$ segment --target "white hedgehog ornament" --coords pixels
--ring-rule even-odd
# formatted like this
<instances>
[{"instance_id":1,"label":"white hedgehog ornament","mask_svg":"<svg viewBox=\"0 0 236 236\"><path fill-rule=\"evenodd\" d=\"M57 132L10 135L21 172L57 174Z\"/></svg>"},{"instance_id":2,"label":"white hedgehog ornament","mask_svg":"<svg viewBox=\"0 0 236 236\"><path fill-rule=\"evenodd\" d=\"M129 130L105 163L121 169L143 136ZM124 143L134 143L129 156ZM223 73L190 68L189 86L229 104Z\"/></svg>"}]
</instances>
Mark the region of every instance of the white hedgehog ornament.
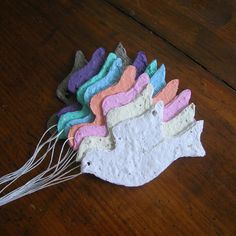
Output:
<instances>
[{"instance_id":1,"label":"white hedgehog ornament","mask_svg":"<svg viewBox=\"0 0 236 236\"><path fill-rule=\"evenodd\" d=\"M181 157L201 157L205 155L205 152L200 140L200 136L203 128L203 121L195 121L193 120L191 124L183 130L179 132L179 129L173 136L169 136L168 129L165 129L166 124L162 120L164 106L162 102L160 102L155 106L142 115L122 122L113 128L112 131L116 145L112 151L102 150L94 150L88 151L82 161L81 170L82 173L90 173L102 179L115 184L133 187L144 185L155 178L169 166L172 162ZM178 127L178 122L182 122L177 116L171 121L173 126ZM177 118L177 124L172 121Z\"/></svg>"}]
</instances>

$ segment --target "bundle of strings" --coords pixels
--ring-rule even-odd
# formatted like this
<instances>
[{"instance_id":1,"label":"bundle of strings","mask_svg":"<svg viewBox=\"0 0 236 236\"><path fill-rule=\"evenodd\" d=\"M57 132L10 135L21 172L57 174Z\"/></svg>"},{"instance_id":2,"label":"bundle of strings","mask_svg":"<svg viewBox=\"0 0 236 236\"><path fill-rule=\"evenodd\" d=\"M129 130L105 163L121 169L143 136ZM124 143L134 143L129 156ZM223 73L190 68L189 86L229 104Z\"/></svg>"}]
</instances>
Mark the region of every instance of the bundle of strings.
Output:
<instances>
[{"instance_id":1,"label":"bundle of strings","mask_svg":"<svg viewBox=\"0 0 236 236\"><path fill-rule=\"evenodd\" d=\"M191 91L187 89L177 94L179 82L176 78L166 83L166 72L164 64L159 66L156 59L148 64L145 52L139 51L133 61L129 58L123 45L119 43L115 51L107 54L104 48L98 48L93 54L90 60L86 60L84 54L80 50L76 52L74 65L71 72L60 84L57 89L57 97L67 105L56 113L52 115L48 122L48 128L39 141L33 154L25 164L15 172L2 176L0 180L1 190L0 205L6 204L21 197L50 186L72 179L83 173L89 173L111 183L132 187L144 185L154 179L168 167L172 162L181 157L201 157L206 154L200 140L203 127L203 121L195 121L195 104L189 104L191 96ZM7 189L21 177L46 163L43 171L21 186L6 193Z\"/></svg>"}]
</instances>

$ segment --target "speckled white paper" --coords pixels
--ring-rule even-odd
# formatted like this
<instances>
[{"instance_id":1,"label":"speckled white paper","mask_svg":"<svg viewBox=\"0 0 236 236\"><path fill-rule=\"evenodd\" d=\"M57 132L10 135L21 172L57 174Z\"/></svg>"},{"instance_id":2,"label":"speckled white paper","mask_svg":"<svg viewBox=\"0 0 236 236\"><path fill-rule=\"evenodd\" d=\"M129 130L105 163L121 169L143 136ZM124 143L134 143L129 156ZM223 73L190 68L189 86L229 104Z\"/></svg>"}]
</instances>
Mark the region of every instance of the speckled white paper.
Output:
<instances>
[{"instance_id":1,"label":"speckled white paper","mask_svg":"<svg viewBox=\"0 0 236 236\"><path fill-rule=\"evenodd\" d=\"M195 111L195 106L193 103L188 106L172 119L170 121L162 123L163 131L164 132L166 136L172 136L176 135L187 127L194 121Z\"/></svg>"},{"instance_id":2,"label":"speckled white paper","mask_svg":"<svg viewBox=\"0 0 236 236\"><path fill-rule=\"evenodd\" d=\"M151 107L151 98L153 91L151 83L149 84L137 98L132 102L124 106L116 108L117 109L112 110L108 113L107 120L107 124L109 132L108 136L104 137L95 137L97 136L86 137L81 143L79 149L77 153L77 161L80 161L86 152L91 149L106 149L110 150L114 148L114 144L112 136L111 128L117 124L121 121L134 117L136 117L142 114L146 111ZM168 122L166 126L167 132L172 133L170 132L177 133L177 130L182 130L186 124L192 121L195 114L195 107L193 104L187 109L185 109L183 113L181 111L181 115L177 116L177 119L172 119L171 123Z\"/></svg>"},{"instance_id":3,"label":"speckled white paper","mask_svg":"<svg viewBox=\"0 0 236 236\"><path fill-rule=\"evenodd\" d=\"M155 107L150 109L145 113L138 117L121 122L112 129L116 145L115 149L111 151L99 150L88 151L82 161L81 171L84 173L90 173L102 179L115 184L129 186L131 187L140 186L152 180L168 167L172 162L179 158L184 156L189 157L204 156L205 152L200 141L200 137L203 127L203 121L193 121L192 124L183 131L173 136L167 136L163 128L162 115L163 117L163 103L159 102Z\"/></svg>"},{"instance_id":4,"label":"speckled white paper","mask_svg":"<svg viewBox=\"0 0 236 236\"><path fill-rule=\"evenodd\" d=\"M107 115L107 125L109 133L106 137L99 137L95 136L87 137L82 141L79 147L76 160L79 161L81 160L83 156L88 150L93 149L112 149L114 146L112 135L110 131L113 126L126 119L128 119L142 114L151 107L153 88L151 84L148 84L146 88L137 96L134 101L128 104L110 111Z\"/></svg>"}]
</instances>

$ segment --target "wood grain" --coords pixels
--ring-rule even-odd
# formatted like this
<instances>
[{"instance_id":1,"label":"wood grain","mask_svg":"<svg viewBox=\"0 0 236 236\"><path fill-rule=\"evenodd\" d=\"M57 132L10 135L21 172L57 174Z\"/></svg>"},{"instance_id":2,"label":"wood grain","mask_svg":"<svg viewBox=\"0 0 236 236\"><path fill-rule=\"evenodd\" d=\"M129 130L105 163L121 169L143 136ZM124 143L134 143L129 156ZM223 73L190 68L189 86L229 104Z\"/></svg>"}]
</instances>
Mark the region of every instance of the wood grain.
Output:
<instances>
[{"instance_id":1,"label":"wood grain","mask_svg":"<svg viewBox=\"0 0 236 236\"><path fill-rule=\"evenodd\" d=\"M149 1L141 0L132 1L126 0L107 0L112 4L148 28L153 32L180 50L185 54L218 78L222 80L235 89L236 89L236 81L235 77L236 73L236 13L236 2L229 0L210 1L206 0L193 0L189 1L183 0L172 0L168 1L160 0L153 0Z\"/></svg>"},{"instance_id":2,"label":"wood grain","mask_svg":"<svg viewBox=\"0 0 236 236\"><path fill-rule=\"evenodd\" d=\"M0 91L0 147L1 153L0 176L14 170L22 165L32 153L39 138L44 131L48 117L63 105L55 98L55 90L58 84L69 72L72 66L74 53L79 47L89 58L96 47L103 46L112 51L118 41L122 41L127 49L129 56L133 58L138 50L146 51L149 61L158 57L159 64L165 63L167 70L167 81L176 78L180 79L180 89L191 88L193 95L192 101L197 104L197 119L205 119L205 125L202 140L207 153L206 158L184 158L175 162L159 177L143 187L131 189L110 184L89 175L85 175L63 184L43 190L6 205L0 209L0 235L7 235L200 235L235 235L236 201L236 191L235 187L236 173L235 138L236 132L235 91L213 76L217 71L210 73L179 50L104 1L94 0L72 1L68 0L52 1L39 1L27 0L20 3L15 0L2 2L0 10L0 64L1 68Z\"/></svg>"}]
</instances>

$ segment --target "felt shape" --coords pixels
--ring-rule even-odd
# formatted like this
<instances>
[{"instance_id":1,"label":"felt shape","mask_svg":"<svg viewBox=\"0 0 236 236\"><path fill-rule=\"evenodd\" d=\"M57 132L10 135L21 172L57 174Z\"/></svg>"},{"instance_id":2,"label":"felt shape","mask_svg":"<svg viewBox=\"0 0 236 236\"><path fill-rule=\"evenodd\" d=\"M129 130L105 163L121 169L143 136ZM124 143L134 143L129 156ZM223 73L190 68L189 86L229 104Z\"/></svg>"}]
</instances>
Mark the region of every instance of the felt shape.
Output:
<instances>
[{"instance_id":1,"label":"felt shape","mask_svg":"<svg viewBox=\"0 0 236 236\"><path fill-rule=\"evenodd\" d=\"M113 84L117 82L119 78L115 77L114 78L110 77L110 80L105 79L98 81L86 89L85 93L84 94L84 102L88 104L92 98L94 96L101 91L106 89L112 85ZM118 59L120 60L120 64L122 65L121 59L119 57Z\"/></svg>"},{"instance_id":2,"label":"felt shape","mask_svg":"<svg viewBox=\"0 0 236 236\"><path fill-rule=\"evenodd\" d=\"M165 79L166 72L164 64L162 64L151 78L150 83L153 85L154 89L154 95L155 95L164 87L165 87L166 84Z\"/></svg>"},{"instance_id":3,"label":"felt shape","mask_svg":"<svg viewBox=\"0 0 236 236\"><path fill-rule=\"evenodd\" d=\"M68 91L68 81L72 73L82 68L87 62L84 55L81 51L77 51L76 54L75 59L74 66L71 72L59 85L57 89L57 94L58 98L62 100L63 102L69 106L69 107L63 110L63 111L71 112L80 109L80 107L77 109L72 109L75 108L74 103L76 103L76 100L74 95ZM120 41L115 50L115 55L116 53L117 57L121 58L123 63L125 67L130 64L131 64L131 60L128 56L124 47ZM56 117L56 113L55 115L54 113L47 123L47 128L49 128L54 125L56 125L58 121L58 117ZM83 99L84 95L83 92L79 99L77 98L78 102L83 104ZM79 88L83 87L83 91L84 90L88 87L84 86L88 81L89 83L93 82L91 78ZM57 129L52 129L51 128L50 133L54 133ZM82 99L82 102L79 100ZM60 114L61 116L60 111L58 113ZM67 113L65 112L62 114Z\"/></svg>"},{"instance_id":4,"label":"felt shape","mask_svg":"<svg viewBox=\"0 0 236 236\"><path fill-rule=\"evenodd\" d=\"M83 52L79 50L76 52L74 65L71 72L58 86L57 90L57 94L58 98L64 102L65 104L69 105L75 102L75 98L74 97L68 90L68 81L72 73L80 69L86 64L87 64L87 59L86 61L84 54L82 53ZM123 43L119 43L116 48L115 50L115 54L120 58L122 59L124 65L126 66L131 63L131 59L129 58L123 45L121 44Z\"/></svg>"},{"instance_id":5,"label":"felt shape","mask_svg":"<svg viewBox=\"0 0 236 236\"><path fill-rule=\"evenodd\" d=\"M142 101L138 102L137 103L138 98L139 98L139 100L143 98L142 97L138 97L136 100L124 106L111 110L107 115L107 125L108 127L112 127L122 121L128 119L132 117L137 116L143 113L147 110L144 106L140 106L141 103L142 105ZM190 101L191 94L190 90L184 90L177 96L175 98L171 103L165 107L163 117L164 117L164 121L167 121L174 117L177 114L189 104L189 99ZM152 98L149 102L153 103Z\"/></svg>"},{"instance_id":6,"label":"felt shape","mask_svg":"<svg viewBox=\"0 0 236 236\"><path fill-rule=\"evenodd\" d=\"M117 57L116 54L112 53L110 53L107 58L102 68L97 75L96 75L84 83L78 90L76 94L77 96L77 102L67 106L62 109L57 113L58 117L59 117L63 114L70 112L81 110L81 107L83 107L79 104L86 105L84 101L84 93L89 86L99 80L105 77L107 74L112 64ZM54 116L50 119L50 123L48 123L48 128L52 126L53 125L57 124L58 120L59 119ZM81 122L81 118L80 118L77 120ZM121 50L121 49L122 48L118 49ZM72 125L71 123L70 126Z\"/></svg>"},{"instance_id":7,"label":"felt shape","mask_svg":"<svg viewBox=\"0 0 236 236\"><path fill-rule=\"evenodd\" d=\"M69 142L71 146L75 146L73 148L77 150L78 146L83 138L90 135L90 131L93 128L84 128L82 132L82 134L78 130L78 134L75 138L75 134L80 127L85 126L103 125L104 122L97 122L89 124L82 124L84 123L79 124L78 122L74 120L74 121L67 124L71 126L71 123L73 122L74 126L70 130L68 134ZM161 72L166 69L164 68L166 67L162 66L157 70L157 64L156 60L153 60L148 66L146 70L149 74L154 74L151 80L151 82L153 86L155 91L160 90L165 84L165 73ZM130 98L131 100L132 96L138 92L138 90L135 90L135 93L131 92L131 97ZM112 87L112 93L114 94L118 91L115 91ZM129 100L125 99L125 96L123 102L127 101L126 102L126 104L127 104ZM108 90L111 96L111 88L108 89ZM91 131L94 135L96 133L95 131ZM75 125L76 123L79 125Z\"/></svg>"},{"instance_id":8,"label":"felt shape","mask_svg":"<svg viewBox=\"0 0 236 236\"><path fill-rule=\"evenodd\" d=\"M107 73L107 71L116 58L116 56L114 53L110 53L102 68L99 73L92 78L87 81L81 86L80 87L77 92L77 101L81 103L82 104L87 104L84 100L84 94L89 86L90 86L96 82L104 78ZM146 65L144 62L146 57L145 56L142 52L137 54L137 56L135 60L135 64L140 71L144 70ZM123 61L125 61L126 64L130 60L127 55L125 49L121 43L119 43L116 50L115 49L116 54L121 56ZM68 129L72 126L81 122L81 118L79 116L77 121L76 119L75 119L67 124L65 133L68 133ZM59 121L54 116L51 120L50 118L50 123L47 125L54 125L57 123L52 123ZM72 108L74 108L74 106L70 106L67 108L62 109L65 111L68 109L68 112L76 111L77 110ZM147 71L151 73L155 68L155 63L154 63L150 65L151 69ZM61 138L65 138L66 137L62 134Z\"/></svg>"},{"instance_id":9,"label":"felt shape","mask_svg":"<svg viewBox=\"0 0 236 236\"><path fill-rule=\"evenodd\" d=\"M71 146L75 145L77 144L73 142L76 141L70 137L74 137L75 133L80 127L85 126L101 125L105 124L105 121L102 110L102 102L104 98L110 95L121 92L121 91L125 91L129 89L134 85L136 76L136 69L135 67L130 65L126 68L121 77L118 83L100 92L93 97L92 98L90 104L90 108L96 118L95 119L92 123L84 124L85 123L82 124L78 123L72 127L71 128L68 134L69 142Z\"/></svg>"},{"instance_id":10,"label":"felt shape","mask_svg":"<svg viewBox=\"0 0 236 236\"><path fill-rule=\"evenodd\" d=\"M189 157L202 157L205 155L205 151L201 144L200 137L203 127L203 121L193 122L190 127L173 136L167 136L163 131L162 115L164 107L162 102L159 102L154 108L150 109L145 113L139 117L124 121L113 128L112 131L116 144L115 149L111 151L97 150L89 151L83 159L82 162L81 169L82 173L89 173L111 183L132 187L141 186L151 181L161 173L173 162L177 159L184 156Z\"/></svg>"},{"instance_id":11,"label":"felt shape","mask_svg":"<svg viewBox=\"0 0 236 236\"><path fill-rule=\"evenodd\" d=\"M133 100L138 93L142 90L145 85L145 80L139 83L127 92L123 92L109 96L105 98L102 104L103 113L104 117L112 108L122 107L120 106L127 104ZM191 97L191 91L187 89L181 92L181 94L177 96L174 100L165 107L164 112L164 121L167 121L171 119L183 109L187 106ZM84 126L77 130L74 141L74 149L77 149L83 138L90 136L102 136L102 134L107 134L106 126L103 126L103 131L101 127L98 127L99 123L95 124L91 123L91 125L96 125L89 127ZM158 95L153 97L152 101L154 105L157 101L163 101L165 105L174 98L177 92L178 86L178 80L171 80L167 85L164 90L161 91ZM113 123L117 123L117 117L119 117L119 111L113 115L114 118L107 118ZM111 112L110 117L113 117ZM68 137L73 137L72 135ZM129 109L128 107L127 113ZM123 112L126 113L126 111ZM123 116L122 119L123 121Z\"/></svg>"},{"instance_id":12,"label":"felt shape","mask_svg":"<svg viewBox=\"0 0 236 236\"><path fill-rule=\"evenodd\" d=\"M118 93L108 96L103 100L102 105L103 116L105 117L110 110L116 108L116 107L120 107L123 105L130 103L146 86L149 82L149 76L145 73L141 75L140 75L136 82L130 90Z\"/></svg>"},{"instance_id":13,"label":"felt shape","mask_svg":"<svg viewBox=\"0 0 236 236\"><path fill-rule=\"evenodd\" d=\"M68 122L65 127L66 131L70 126L71 128L68 134L69 142L71 147L72 147L74 142L73 138L77 129L82 126L87 124L80 124L75 118L75 120ZM140 72L144 70L145 70L147 60L145 55L143 52L139 52L138 54L137 52L137 56L133 64L134 67ZM157 70L157 65L156 61L154 61L149 65L148 65L147 69L147 73L153 74L152 73ZM137 77L137 71L136 73L136 79ZM158 83L158 81L156 80L154 81ZM154 85L156 84L154 83L153 83Z\"/></svg>"},{"instance_id":14,"label":"felt shape","mask_svg":"<svg viewBox=\"0 0 236 236\"><path fill-rule=\"evenodd\" d=\"M97 81L103 78L108 71L113 61L114 61L116 57L114 53L110 53L102 68L99 73L92 78L87 81L78 89L77 94L77 99L80 103L85 104L84 98L84 94L86 90L89 86L93 84ZM153 76L151 79L151 83L153 84L155 93L165 86L165 68L163 64L157 71L157 61L153 60L147 67L145 71L150 77ZM62 109L57 113L59 117L67 112L71 112L80 109L79 105L75 105L77 104L75 103L71 105ZM142 54L138 54L137 61L142 59ZM51 119L57 121L59 120L54 118ZM125 50L125 49L121 47L120 50ZM49 124L54 125L55 123L53 124L52 122ZM141 64L137 63L135 64L139 65ZM74 124L77 124L75 120ZM69 125L72 126L72 124Z\"/></svg>"},{"instance_id":15,"label":"felt shape","mask_svg":"<svg viewBox=\"0 0 236 236\"><path fill-rule=\"evenodd\" d=\"M178 134L187 127L194 121L195 111L195 104L192 103L185 108L178 114L177 115L167 122L163 122L163 132L164 132L166 136L173 136ZM164 110L165 112L165 109Z\"/></svg>"},{"instance_id":16,"label":"felt shape","mask_svg":"<svg viewBox=\"0 0 236 236\"><path fill-rule=\"evenodd\" d=\"M85 91L88 95L89 93L89 91L86 92L87 88L90 86L103 78L107 72L107 71L112 63L116 58L114 58L114 54L110 53L102 69L99 73L99 74L95 76L80 87L77 92L77 100L83 104L87 102L83 100L85 96L86 98ZM142 67L143 66L143 62L142 64L143 57L142 54L138 54L136 59L135 59L137 66L138 66ZM122 44L119 44L118 47L119 48L121 52L118 53L118 55L122 54L122 53L126 55L124 56L123 54L122 56L124 60L128 61L125 49L122 46L121 48ZM151 71L150 72L154 70L155 68L155 64L151 66L152 68L147 72ZM143 70L143 68L138 68L141 69ZM89 99L90 98L86 99L89 100ZM140 61L141 63L138 62ZM137 68L139 67L135 67Z\"/></svg>"},{"instance_id":17,"label":"felt shape","mask_svg":"<svg viewBox=\"0 0 236 236\"><path fill-rule=\"evenodd\" d=\"M71 74L80 69L85 65L87 64L87 60L86 60L84 55L82 51L78 50L75 55L75 58L73 67L71 71L61 82L58 86L56 92L58 98L66 104L70 106L70 104L73 104L73 106L69 108L67 108L71 111L73 111L72 107L73 108L75 108L74 103L75 105L75 98L68 90L68 81L71 75ZM56 115L59 113L54 113L49 119L47 123L47 129L57 124L58 120L58 116ZM54 128L50 130L51 135L52 134L56 132L56 128Z\"/></svg>"},{"instance_id":18,"label":"felt shape","mask_svg":"<svg viewBox=\"0 0 236 236\"><path fill-rule=\"evenodd\" d=\"M104 98L112 94L118 93L122 91L125 91L129 89L134 85L135 81L136 71L137 71L136 67L132 66L128 66L122 75L118 83L106 88L107 89L103 90L92 97L90 104L91 109L96 115L97 121L100 123L98 120L100 120L104 121L104 118L102 114L102 102Z\"/></svg>"},{"instance_id":19,"label":"felt shape","mask_svg":"<svg viewBox=\"0 0 236 236\"><path fill-rule=\"evenodd\" d=\"M147 66L147 60L146 56L144 52L140 51L139 53L138 51L136 58L133 63L133 67L134 66L137 68L136 77L137 78L144 72Z\"/></svg>"},{"instance_id":20,"label":"felt shape","mask_svg":"<svg viewBox=\"0 0 236 236\"><path fill-rule=\"evenodd\" d=\"M68 132L69 134L70 128L74 125L75 121L77 125L77 123L79 124L83 123L81 124L87 123L85 124L92 122L95 118L94 114L90 111L89 111L87 115L80 118L74 119L66 123L64 130L64 132L66 136L65 138L68 137Z\"/></svg>"},{"instance_id":21,"label":"felt shape","mask_svg":"<svg viewBox=\"0 0 236 236\"><path fill-rule=\"evenodd\" d=\"M154 100L151 99L153 92L153 88L151 84L148 84L146 88L134 99L134 101L122 107L117 108L109 112L107 118L107 126L108 130L109 130L120 122L127 119L140 115L150 108L151 104ZM84 138L79 147L77 154L77 161L80 161L83 156L88 150L93 149L113 149L114 145L111 133L109 131L107 137L88 137ZM177 86L170 90L171 86L166 86L163 91L156 95L160 99L163 97L164 91L168 92L173 90L176 93L172 93L172 97L169 96L170 101L166 101L168 104L175 96L177 91L178 85L178 81L177 83L175 79L175 83L171 83L172 86ZM178 104L180 98L185 95L184 93L176 98L174 104ZM173 110L172 105L169 109ZM158 101L157 97L154 101ZM95 125L94 129L98 128ZM114 116L115 113L118 116ZM185 106L185 104L182 105Z\"/></svg>"},{"instance_id":22,"label":"felt shape","mask_svg":"<svg viewBox=\"0 0 236 236\"><path fill-rule=\"evenodd\" d=\"M78 89L76 93L77 101L78 101L83 104L87 104L86 103L84 100L84 95L88 87L92 85L98 81L99 81L106 76L109 71L110 68L112 64L117 58L116 54L110 52L102 68L97 75L96 75L87 81Z\"/></svg>"},{"instance_id":23,"label":"felt shape","mask_svg":"<svg viewBox=\"0 0 236 236\"><path fill-rule=\"evenodd\" d=\"M66 138L69 130L65 130L65 127L67 123L75 119L82 119L80 120L81 122L83 117L90 115L88 116L91 118L89 121L87 117L86 117L84 122L91 122L92 120L93 115L89 113L91 113L90 108L86 105L84 105L80 111L70 112L64 114L60 117L57 126L58 133L59 132L63 131L61 135L60 134L60 138ZM113 63L108 73L104 78L103 80L97 82L97 84L102 81L105 81L105 83L103 82L96 86L96 91L99 92L98 88L100 89L104 89L108 87L118 81L122 72L122 62L120 58L117 58ZM86 90L87 91L90 87ZM94 92L94 90L91 91Z\"/></svg>"},{"instance_id":24,"label":"felt shape","mask_svg":"<svg viewBox=\"0 0 236 236\"><path fill-rule=\"evenodd\" d=\"M82 51L78 50L76 53L75 58L74 65L69 75L58 85L56 93L57 93L58 98L66 104L69 105L75 102L75 98L74 97L68 90L68 81L72 73L80 69L86 65L87 63L87 61ZM125 66L129 64L131 64L131 60L128 56L124 47L122 44L123 43L118 43L118 44L115 50L115 54L120 58L122 59L123 63Z\"/></svg>"},{"instance_id":25,"label":"felt shape","mask_svg":"<svg viewBox=\"0 0 236 236\"><path fill-rule=\"evenodd\" d=\"M156 59L152 61L147 67L145 71L145 73L147 73L148 74L150 78L154 75L157 70L157 60Z\"/></svg>"},{"instance_id":26,"label":"felt shape","mask_svg":"<svg viewBox=\"0 0 236 236\"><path fill-rule=\"evenodd\" d=\"M81 123L81 119L75 119L68 122L65 127L65 133L67 133L69 134L68 135L70 146L73 146L73 141L74 143L72 136L73 138L77 128L84 124ZM138 53L134 63L136 66L134 67L140 71L144 70L146 65L143 61L144 57L146 58L144 54L143 56L143 53ZM153 64L148 66L153 68L152 70L156 69L155 68L155 63L150 63ZM69 133L68 133L68 129L70 129ZM149 69L148 72L150 71Z\"/></svg>"},{"instance_id":27,"label":"felt shape","mask_svg":"<svg viewBox=\"0 0 236 236\"><path fill-rule=\"evenodd\" d=\"M57 112L57 116L59 117L68 112L72 112L78 110L80 110L82 106L78 103L74 103L72 104L67 106L63 108Z\"/></svg>"},{"instance_id":28,"label":"felt shape","mask_svg":"<svg viewBox=\"0 0 236 236\"><path fill-rule=\"evenodd\" d=\"M86 117L82 117L85 119L82 119L80 118L71 120L65 124L64 132L67 136L71 127L76 125L83 124L88 122L92 122L94 120L94 116L92 112L93 110L91 107L91 103L90 106L90 110ZM101 89L101 91L107 87L109 87L110 84L114 84L115 82L119 80L119 77L116 77L112 78L111 76L110 80L103 81L99 80L98 81L94 83L94 85L97 84L97 88L98 87L100 88L96 91L99 92ZM122 81L119 81L117 85L116 83L116 86L119 87L121 83L120 82ZM87 103L88 102L84 101L85 106L88 107ZM97 116L97 120L100 115L95 113L93 113ZM129 81L126 81L127 86L129 86ZM89 88L89 87L85 90L85 91L84 95ZM73 139L71 139L70 142L73 142ZM89 86L92 87L93 85L93 84ZM98 106L100 105L95 105ZM95 109L97 109L96 107Z\"/></svg>"},{"instance_id":29,"label":"felt shape","mask_svg":"<svg viewBox=\"0 0 236 236\"><path fill-rule=\"evenodd\" d=\"M132 63L130 58L128 56L126 50L122 44L123 43L119 42L115 51L116 54L119 59L120 57L123 63L124 67L124 68Z\"/></svg>"},{"instance_id":30,"label":"felt shape","mask_svg":"<svg viewBox=\"0 0 236 236\"><path fill-rule=\"evenodd\" d=\"M149 76L145 73L141 75L140 75L138 79L132 88L126 92L122 92L112 95L106 97L103 101L103 103L101 99L102 106L100 103L100 110L101 122L95 122L81 126L76 132L74 136L74 144L73 149L77 149L82 140L86 137L91 136L106 136L108 132L105 123L104 108L107 112L108 110L109 109L114 108L130 102L145 88L149 81ZM136 79L134 75L133 80Z\"/></svg>"},{"instance_id":31,"label":"felt shape","mask_svg":"<svg viewBox=\"0 0 236 236\"><path fill-rule=\"evenodd\" d=\"M188 106L172 119L166 123L165 122L163 127L165 132L167 136L173 136L177 134L185 128L192 122L193 122L195 114L195 106L193 103ZM97 136L96 138L100 137L104 137L108 135L108 131L106 127L104 126L95 126L94 128L90 130L90 137L93 136ZM102 143L107 145L104 145L103 149L111 150L114 146L115 144L113 139L112 138L112 134L109 138L109 142L108 139L103 139L104 143ZM80 153L86 153L85 149L83 144L79 149ZM98 149L96 145L94 149L93 146L90 141L90 148L87 150ZM78 153L77 157L77 161L81 159ZM92 141L96 140L97 139L93 139ZM101 146L99 149L102 149ZM82 129L84 128L83 126Z\"/></svg>"},{"instance_id":32,"label":"felt shape","mask_svg":"<svg viewBox=\"0 0 236 236\"><path fill-rule=\"evenodd\" d=\"M183 91L176 97L176 98L165 107L163 116L163 120L166 121L170 120L171 119L188 105L189 102L191 97L191 90L187 89Z\"/></svg>"},{"instance_id":33,"label":"felt shape","mask_svg":"<svg viewBox=\"0 0 236 236\"><path fill-rule=\"evenodd\" d=\"M101 48L98 48L93 54L91 59L83 68L78 71L75 71L70 77L68 83L68 89L71 93L75 93L78 88L85 82L90 78L97 74L104 63L105 59L105 49Z\"/></svg>"},{"instance_id":34,"label":"felt shape","mask_svg":"<svg viewBox=\"0 0 236 236\"><path fill-rule=\"evenodd\" d=\"M77 153L76 160L79 161L81 160L83 156L88 150L93 149L112 149L114 146L112 135L110 131L112 127L107 124L108 133L109 134L104 137L92 136L84 138L79 147ZM135 100L128 104L122 107L126 107L129 106L130 110L126 116L125 114L124 121L128 116L128 119L139 115L143 113L143 109L145 111L149 109L151 106L151 99L153 92L153 88L151 84L149 83L146 87L135 99ZM125 113L121 113L119 118L118 116L118 121L122 120L121 116ZM98 127L94 126L94 130ZM112 109L110 112L113 111ZM114 109L115 110L119 108ZM115 125L118 123L114 124Z\"/></svg>"},{"instance_id":35,"label":"felt shape","mask_svg":"<svg viewBox=\"0 0 236 236\"><path fill-rule=\"evenodd\" d=\"M175 96L176 96L178 89L179 84L179 80L178 79L174 79L167 83L167 84L158 94L153 97L153 104L155 104L159 101L163 101L165 105L172 101Z\"/></svg>"},{"instance_id":36,"label":"felt shape","mask_svg":"<svg viewBox=\"0 0 236 236\"><path fill-rule=\"evenodd\" d=\"M82 51L78 50L76 53L75 58L74 65L71 71L66 77L65 79L61 81L61 82L58 86L56 92L58 98L66 104L69 105L75 102L75 98L74 97L68 90L68 82L71 75L76 71L77 71L83 67L87 64L87 60L86 60L84 55Z\"/></svg>"},{"instance_id":37,"label":"felt shape","mask_svg":"<svg viewBox=\"0 0 236 236\"><path fill-rule=\"evenodd\" d=\"M81 108L81 105L78 103L72 103L72 104L65 107L60 110L59 111L59 112L53 114L49 119L47 123L47 129L50 129L49 133L50 132L52 134L56 132L57 132L57 128L56 127L51 129L49 128L57 124L60 116L67 113L68 112L72 112L78 110L82 109Z\"/></svg>"},{"instance_id":38,"label":"felt shape","mask_svg":"<svg viewBox=\"0 0 236 236\"><path fill-rule=\"evenodd\" d=\"M67 113L68 112L72 112L78 110L79 110L81 109L81 105L78 103L74 103L65 107L60 110L59 111L59 112L53 114L49 119L47 123L47 127L48 129L54 125L56 125L58 121L60 116ZM55 128L51 129L50 128L50 133L52 134L56 132L57 130L56 126Z\"/></svg>"}]
</instances>

